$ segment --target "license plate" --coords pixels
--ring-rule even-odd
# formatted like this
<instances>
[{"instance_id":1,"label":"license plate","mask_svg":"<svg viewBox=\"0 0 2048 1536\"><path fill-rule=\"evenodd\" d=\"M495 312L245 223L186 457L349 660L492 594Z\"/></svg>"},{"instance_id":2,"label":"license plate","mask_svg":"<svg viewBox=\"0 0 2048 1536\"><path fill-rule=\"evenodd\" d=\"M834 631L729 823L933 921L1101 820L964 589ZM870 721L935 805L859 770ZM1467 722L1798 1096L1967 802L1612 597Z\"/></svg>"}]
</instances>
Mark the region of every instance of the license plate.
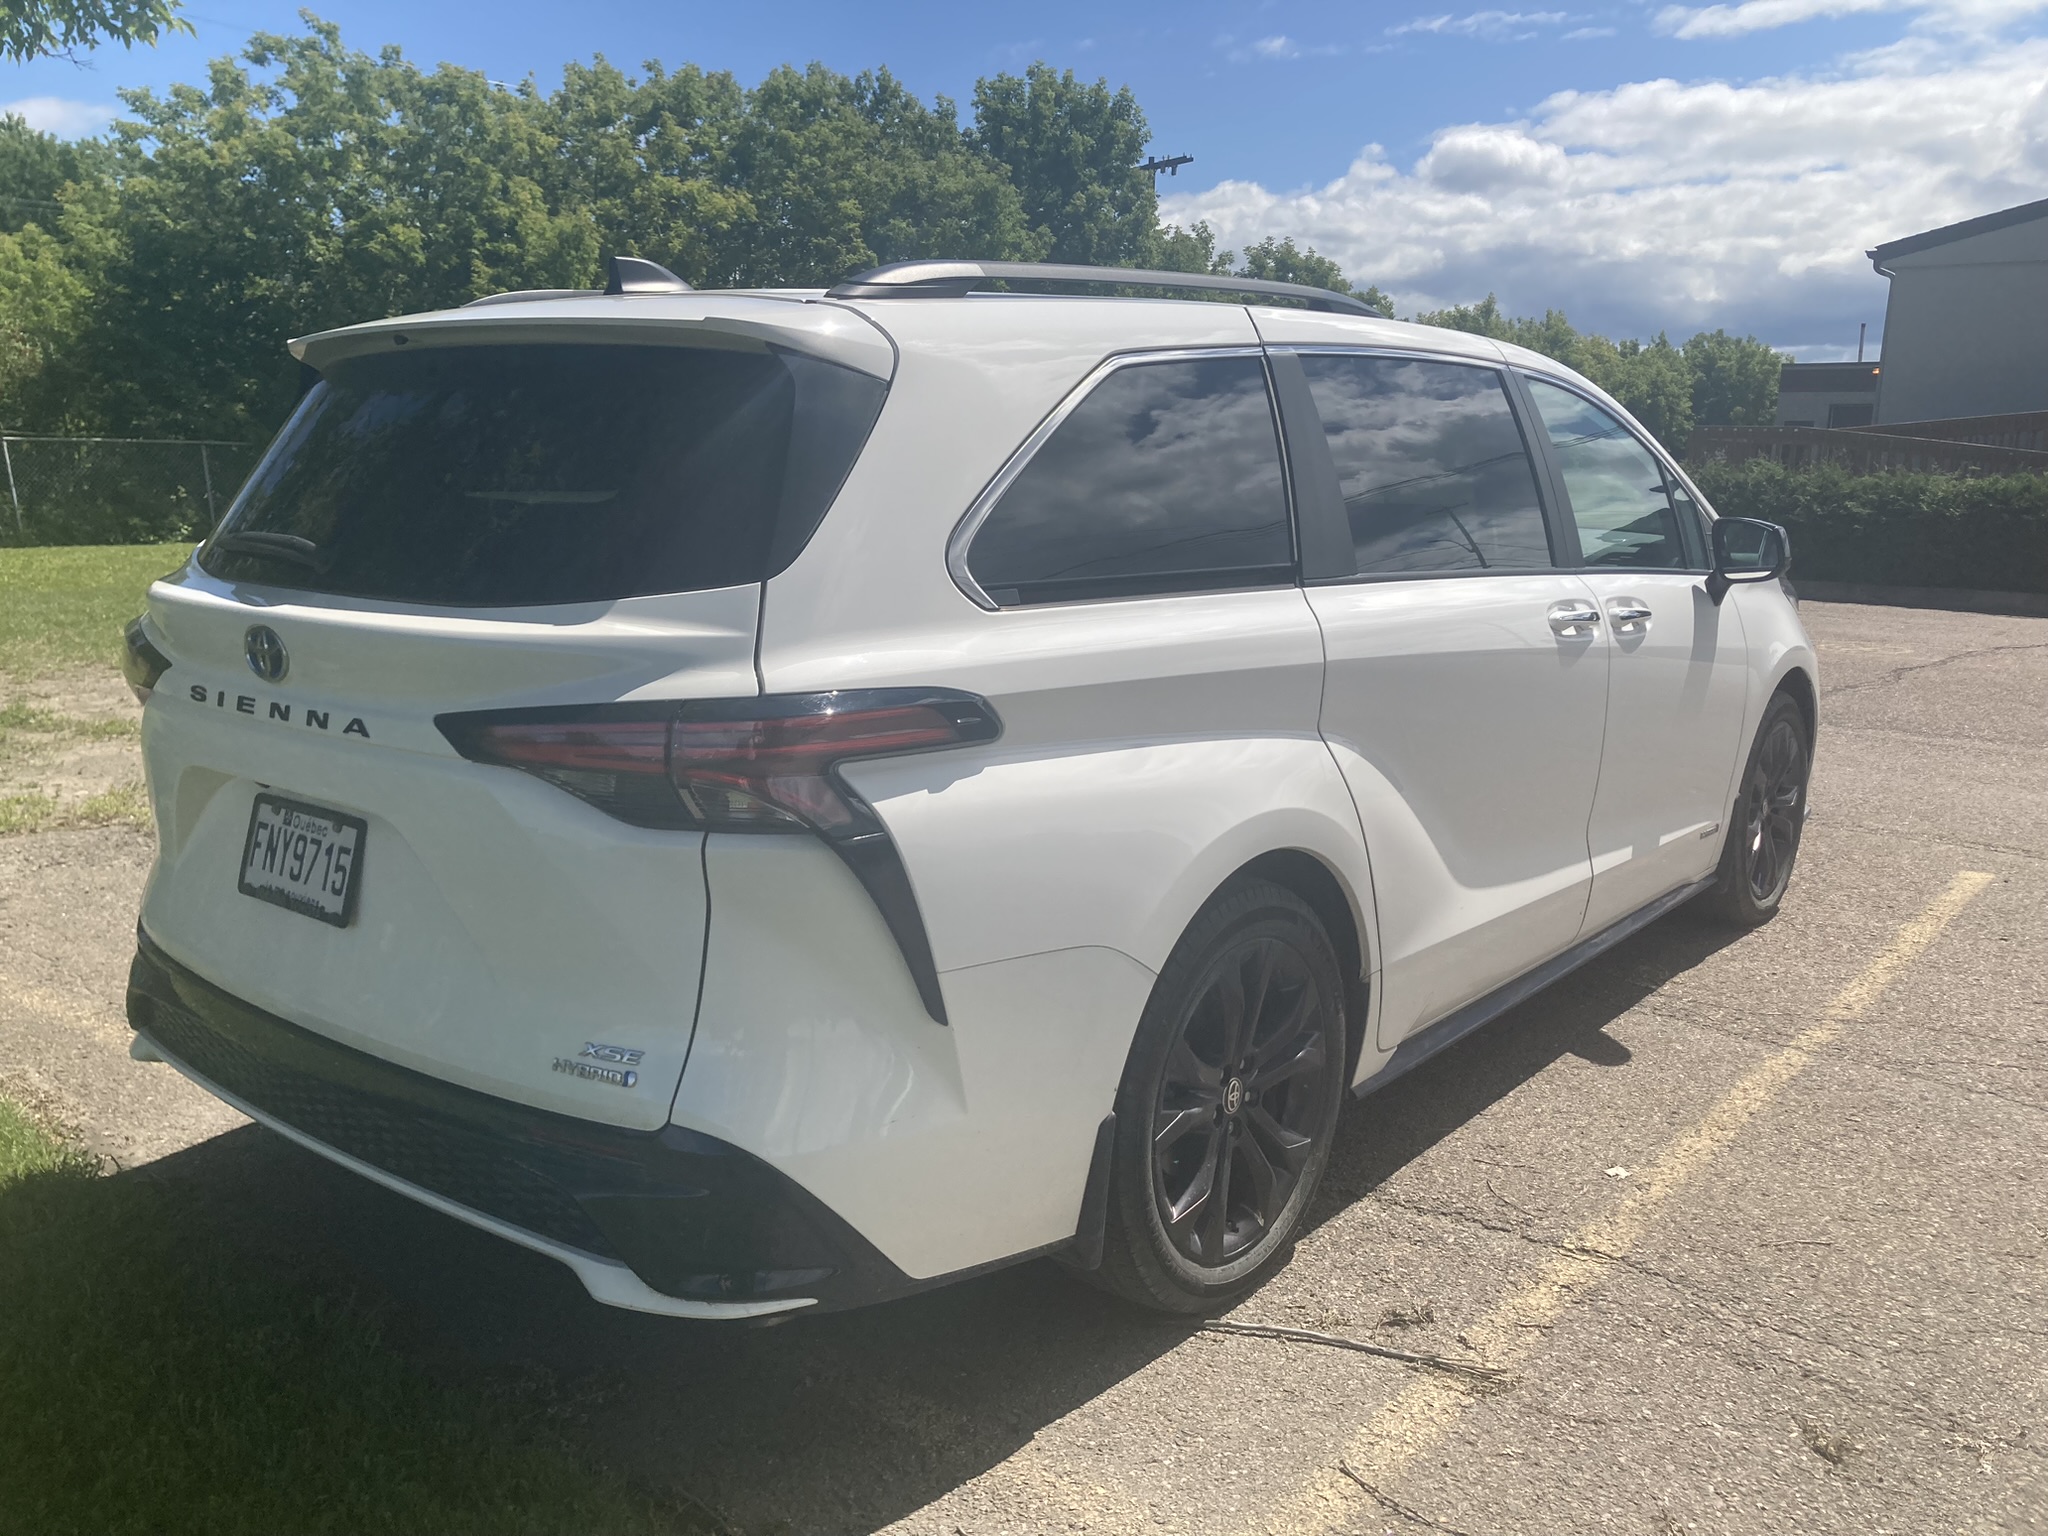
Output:
<instances>
[{"instance_id":1,"label":"license plate","mask_svg":"<svg viewBox=\"0 0 2048 1536\"><path fill-rule=\"evenodd\" d=\"M346 926L353 920L367 824L360 818L268 793L259 793L254 800L239 881L240 892L336 926Z\"/></svg>"}]
</instances>

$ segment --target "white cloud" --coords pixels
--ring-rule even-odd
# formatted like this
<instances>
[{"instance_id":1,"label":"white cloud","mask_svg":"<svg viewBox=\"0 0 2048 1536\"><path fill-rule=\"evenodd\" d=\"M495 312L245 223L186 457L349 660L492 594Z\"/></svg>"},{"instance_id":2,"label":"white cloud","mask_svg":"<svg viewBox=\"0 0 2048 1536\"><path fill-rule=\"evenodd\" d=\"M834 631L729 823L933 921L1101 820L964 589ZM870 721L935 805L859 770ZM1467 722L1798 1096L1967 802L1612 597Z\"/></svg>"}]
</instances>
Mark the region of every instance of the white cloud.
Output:
<instances>
[{"instance_id":1,"label":"white cloud","mask_svg":"<svg viewBox=\"0 0 2048 1536\"><path fill-rule=\"evenodd\" d=\"M15 115L24 119L31 128L66 138L86 137L104 132L121 110L117 103L88 101L40 95L0 104L0 116Z\"/></svg>"},{"instance_id":2,"label":"white cloud","mask_svg":"<svg viewBox=\"0 0 2048 1536\"><path fill-rule=\"evenodd\" d=\"M1231 63L1291 61L1306 58L1327 58L1342 55L1346 50L1342 44L1305 45L1284 34L1274 34L1244 44L1233 35L1223 34L1214 39L1214 44Z\"/></svg>"},{"instance_id":3,"label":"white cloud","mask_svg":"<svg viewBox=\"0 0 2048 1536\"><path fill-rule=\"evenodd\" d=\"M1459 35L1489 41L1521 40L1535 35L1534 28L1558 25L1568 19L1565 12L1553 11L1527 13L1485 10L1455 17L1448 14L1415 18L1408 22L1386 29L1389 36L1416 35Z\"/></svg>"},{"instance_id":4,"label":"white cloud","mask_svg":"<svg viewBox=\"0 0 2048 1536\"><path fill-rule=\"evenodd\" d=\"M1733 37L1807 21L1896 8L1899 0L1744 0L1736 5L1716 4L1703 7L1668 5L1658 12L1652 24L1657 31L1686 40Z\"/></svg>"},{"instance_id":5,"label":"white cloud","mask_svg":"<svg viewBox=\"0 0 2048 1536\"><path fill-rule=\"evenodd\" d=\"M1615 27L1588 26L1577 28L1563 34L1563 40L1567 41L1595 39L1614 36L1618 33Z\"/></svg>"},{"instance_id":6,"label":"white cloud","mask_svg":"<svg viewBox=\"0 0 2048 1536\"><path fill-rule=\"evenodd\" d=\"M1915 26L1924 30L1986 36L2012 21L2048 7L2048 0L1742 0L1735 4L1718 3L1700 7L1673 4L1662 7L1653 19L1654 30L1685 40L1726 39L1814 20L1885 11L1908 11L1915 14Z\"/></svg>"},{"instance_id":7,"label":"white cloud","mask_svg":"<svg viewBox=\"0 0 2048 1536\"><path fill-rule=\"evenodd\" d=\"M1862 253L1876 243L2048 194L2048 38L1983 46L1959 62L1869 68L1828 77L1787 76L1741 84L1657 80L1549 97L1526 120L1448 126L1405 168L1369 144L1346 173L1326 185L1284 192L1241 181L1165 200L1165 216L1182 224L1207 219L1222 246L1238 248L1267 235L1290 235L1339 260L1355 281L1387 287L1405 312L1497 294L1512 313L1562 307L1579 323L1623 335L1718 325L1814 345L1861 319L1881 323L1885 289Z\"/></svg>"}]
</instances>

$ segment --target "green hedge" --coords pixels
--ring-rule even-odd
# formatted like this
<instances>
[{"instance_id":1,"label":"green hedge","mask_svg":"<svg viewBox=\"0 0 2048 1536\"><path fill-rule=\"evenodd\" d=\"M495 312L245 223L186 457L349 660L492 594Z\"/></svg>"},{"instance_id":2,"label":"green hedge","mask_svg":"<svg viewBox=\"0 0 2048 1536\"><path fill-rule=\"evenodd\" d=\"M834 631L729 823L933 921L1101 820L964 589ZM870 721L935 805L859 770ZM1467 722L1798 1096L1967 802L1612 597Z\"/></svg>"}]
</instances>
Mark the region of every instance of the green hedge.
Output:
<instances>
[{"instance_id":1,"label":"green hedge","mask_svg":"<svg viewBox=\"0 0 2048 1536\"><path fill-rule=\"evenodd\" d=\"M2048 475L2023 474L1969 478L1953 475L1900 473L1855 475L1829 465L1791 471L1767 460L1735 465L1712 462L1689 470L1719 515L1761 518L1787 527L1794 552L1793 579L2048 593Z\"/></svg>"}]
</instances>

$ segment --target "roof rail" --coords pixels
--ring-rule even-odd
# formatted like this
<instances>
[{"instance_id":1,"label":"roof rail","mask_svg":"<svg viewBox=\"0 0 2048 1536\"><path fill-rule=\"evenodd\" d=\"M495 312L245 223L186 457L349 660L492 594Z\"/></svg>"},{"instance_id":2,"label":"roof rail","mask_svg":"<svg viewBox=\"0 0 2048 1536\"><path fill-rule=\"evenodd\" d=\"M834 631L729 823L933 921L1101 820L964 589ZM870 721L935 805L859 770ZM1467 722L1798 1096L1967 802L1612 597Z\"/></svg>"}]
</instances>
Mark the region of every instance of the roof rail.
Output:
<instances>
[{"instance_id":1,"label":"roof rail","mask_svg":"<svg viewBox=\"0 0 2048 1536\"><path fill-rule=\"evenodd\" d=\"M891 263L858 274L827 290L827 297L841 299L879 299L961 297L988 282L1108 285L1146 287L1251 295L1296 301L1311 309L1379 316L1379 312L1354 296L1306 285L1225 275L1061 264L998 261L922 260Z\"/></svg>"}]
</instances>

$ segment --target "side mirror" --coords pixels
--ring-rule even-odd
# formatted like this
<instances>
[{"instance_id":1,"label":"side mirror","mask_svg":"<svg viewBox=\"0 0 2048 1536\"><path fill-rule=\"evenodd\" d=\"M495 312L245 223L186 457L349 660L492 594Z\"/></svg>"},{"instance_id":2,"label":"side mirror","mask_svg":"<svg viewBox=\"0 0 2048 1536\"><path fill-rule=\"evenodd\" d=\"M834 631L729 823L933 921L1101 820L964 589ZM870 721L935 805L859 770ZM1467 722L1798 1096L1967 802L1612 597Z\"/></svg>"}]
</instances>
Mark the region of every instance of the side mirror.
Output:
<instances>
[{"instance_id":1,"label":"side mirror","mask_svg":"<svg viewBox=\"0 0 2048 1536\"><path fill-rule=\"evenodd\" d=\"M1713 565L1706 584L1709 597L1717 606L1733 584L1772 581L1783 575L1790 566L1789 536L1781 526L1752 518L1719 518L1712 523Z\"/></svg>"}]
</instances>

